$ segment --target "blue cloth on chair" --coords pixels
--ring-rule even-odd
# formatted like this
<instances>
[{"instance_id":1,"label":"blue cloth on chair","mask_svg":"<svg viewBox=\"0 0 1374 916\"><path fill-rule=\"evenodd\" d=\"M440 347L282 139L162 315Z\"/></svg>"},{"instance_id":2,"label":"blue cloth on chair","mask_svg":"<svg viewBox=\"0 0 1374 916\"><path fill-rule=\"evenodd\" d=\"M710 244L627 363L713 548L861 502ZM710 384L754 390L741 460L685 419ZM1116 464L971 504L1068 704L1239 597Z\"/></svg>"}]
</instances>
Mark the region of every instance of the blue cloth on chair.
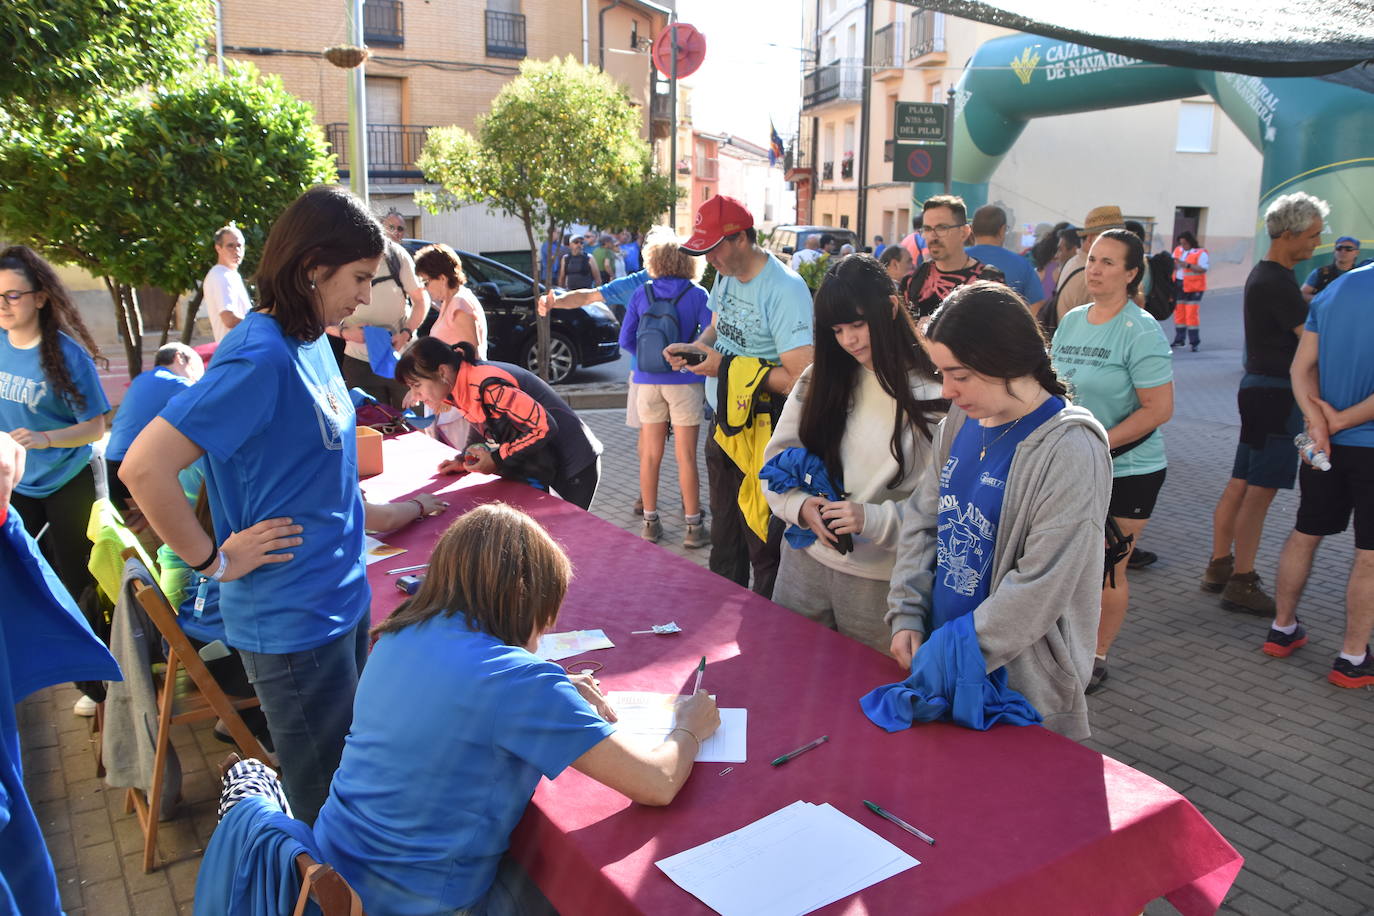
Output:
<instances>
[{"instance_id":1,"label":"blue cloth on chair","mask_svg":"<svg viewBox=\"0 0 1374 916\"><path fill-rule=\"evenodd\" d=\"M278 916L292 912L301 887L301 880L295 862L296 856L305 852L318 861L320 857L311 827L285 814L279 804L266 796L252 796L237 802L219 823L208 846L197 877L193 916ZM319 913L318 907L312 902L310 912Z\"/></svg>"},{"instance_id":2,"label":"blue cloth on chair","mask_svg":"<svg viewBox=\"0 0 1374 916\"><path fill-rule=\"evenodd\" d=\"M772 492L785 492L792 489L801 489L815 496L819 496L831 501L838 501L842 489L832 482L822 459L803 447L789 447L776 455L763 465L759 475ZM791 524L783 534L790 547L800 550L809 546L818 538L809 528Z\"/></svg>"},{"instance_id":3,"label":"blue cloth on chair","mask_svg":"<svg viewBox=\"0 0 1374 916\"><path fill-rule=\"evenodd\" d=\"M988 674L978 643L972 615L968 613L935 630L917 652L910 676L904 681L879 687L860 699L861 708L871 721L890 732L908 728L917 722L949 721L967 728L986 730L995 724L1028 725L1041 724L1042 717L1023 695L1008 687L1005 667Z\"/></svg>"},{"instance_id":4,"label":"blue cloth on chair","mask_svg":"<svg viewBox=\"0 0 1374 916\"><path fill-rule=\"evenodd\" d=\"M363 330L368 353L369 363L374 373L384 378L394 378L398 360L392 342L392 334L388 328L375 326L365 326Z\"/></svg>"},{"instance_id":5,"label":"blue cloth on chair","mask_svg":"<svg viewBox=\"0 0 1374 916\"><path fill-rule=\"evenodd\" d=\"M114 659L96 636L24 528L17 510L11 508L0 528L0 654L0 913L46 916L62 913L53 865L23 783L15 704L39 689L68 681L120 680L122 676Z\"/></svg>"}]
</instances>

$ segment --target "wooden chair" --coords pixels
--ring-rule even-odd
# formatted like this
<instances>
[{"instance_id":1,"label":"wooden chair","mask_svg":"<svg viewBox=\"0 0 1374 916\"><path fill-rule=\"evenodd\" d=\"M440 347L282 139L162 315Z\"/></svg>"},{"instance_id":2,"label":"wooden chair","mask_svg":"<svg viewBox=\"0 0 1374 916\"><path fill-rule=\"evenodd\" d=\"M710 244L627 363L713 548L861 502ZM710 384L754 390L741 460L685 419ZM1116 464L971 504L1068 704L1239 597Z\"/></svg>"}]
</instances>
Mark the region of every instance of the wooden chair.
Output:
<instances>
[{"instance_id":1,"label":"wooden chair","mask_svg":"<svg viewBox=\"0 0 1374 916\"><path fill-rule=\"evenodd\" d=\"M134 595L168 646L166 667L157 685L157 699L159 713L153 779L147 798L136 787L127 790L125 811L136 811L145 837L143 868L145 874L153 870L166 761L170 744L170 726L220 718L243 756L269 761L267 753L245 724L238 710L261 706L257 697L231 699L221 689L181 628L174 612L159 588L137 582Z\"/></svg>"},{"instance_id":2,"label":"wooden chair","mask_svg":"<svg viewBox=\"0 0 1374 916\"><path fill-rule=\"evenodd\" d=\"M296 864L302 879L302 887L292 916L304 916L308 901L313 898L319 905L323 916L364 916L362 903L356 892L339 873L330 866L316 861L309 854L301 853L296 857Z\"/></svg>"}]
</instances>

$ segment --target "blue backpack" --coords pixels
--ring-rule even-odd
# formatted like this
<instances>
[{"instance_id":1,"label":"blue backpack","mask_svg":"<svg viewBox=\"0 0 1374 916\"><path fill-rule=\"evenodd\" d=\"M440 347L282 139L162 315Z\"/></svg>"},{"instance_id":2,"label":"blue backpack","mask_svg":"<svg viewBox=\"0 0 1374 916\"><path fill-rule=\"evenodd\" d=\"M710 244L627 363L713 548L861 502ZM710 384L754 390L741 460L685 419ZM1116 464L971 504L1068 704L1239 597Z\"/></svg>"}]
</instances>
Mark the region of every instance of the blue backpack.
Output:
<instances>
[{"instance_id":1,"label":"blue backpack","mask_svg":"<svg viewBox=\"0 0 1374 916\"><path fill-rule=\"evenodd\" d=\"M686 284L681 292L671 300L659 299L654 295L652 281L644 287L649 305L639 317L636 335L636 357L638 370L651 373L668 373L674 371L661 352L671 344L686 342L681 340L681 328L677 311L677 303L687 291L693 289L692 284Z\"/></svg>"}]
</instances>

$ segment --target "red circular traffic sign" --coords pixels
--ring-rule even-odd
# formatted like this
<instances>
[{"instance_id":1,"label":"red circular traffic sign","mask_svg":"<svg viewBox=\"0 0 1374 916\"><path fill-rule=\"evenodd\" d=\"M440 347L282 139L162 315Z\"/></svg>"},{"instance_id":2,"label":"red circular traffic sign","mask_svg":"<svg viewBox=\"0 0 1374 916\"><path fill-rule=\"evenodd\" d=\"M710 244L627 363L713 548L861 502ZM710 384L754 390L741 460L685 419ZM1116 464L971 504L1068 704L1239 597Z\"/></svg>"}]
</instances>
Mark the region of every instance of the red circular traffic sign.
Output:
<instances>
[{"instance_id":1,"label":"red circular traffic sign","mask_svg":"<svg viewBox=\"0 0 1374 916\"><path fill-rule=\"evenodd\" d=\"M702 65L706 50L706 41L704 35L693 26L685 23L676 23L664 29L653 43L652 56L655 67L665 77L670 78L674 75L679 78L692 74ZM673 65L673 56L674 34L676 38L677 56L675 75Z\"/></svg>"},{"instance_id":2,"label":"red circular traffic sign","mask_svg":"<svg viewBox=\"0 0 1374 916\"><path fill-rule=\"evenodd\" d=\"M932 171L933 163L931 155L925 149L915 149L907 156L907 167L910 174L917 180L922 179Z\"/></svg>"}]
</instances>

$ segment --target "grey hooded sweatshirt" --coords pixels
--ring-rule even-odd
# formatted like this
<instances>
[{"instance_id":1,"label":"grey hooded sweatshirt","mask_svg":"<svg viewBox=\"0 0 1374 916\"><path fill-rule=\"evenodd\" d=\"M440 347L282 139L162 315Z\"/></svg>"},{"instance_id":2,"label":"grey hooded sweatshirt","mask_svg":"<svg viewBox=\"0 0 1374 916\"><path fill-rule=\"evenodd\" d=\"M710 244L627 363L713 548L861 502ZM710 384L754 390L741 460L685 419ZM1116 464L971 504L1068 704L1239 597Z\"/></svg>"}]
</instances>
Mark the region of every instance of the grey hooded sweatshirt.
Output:
<instances>
[{"instance_id":1,"label":"grey hooded sweatshirt","mask_svg":"<svg viewBox=\"0 0 1374 916\"><path fill-rule=\"evenodd\" d=\"M995 544L989 595L973 613L975 629L988 672L1006 666L1009 686L1024 695L1043 716L1045 727L1076 740L1090 735L1084 691L1091 674L1099 620L1104 566L1104 524L1110 499L1112 470L1106 431L1087 409L1068 405L1018 444L1012 459ZM931 453L931 468L905 506L886 618L894 634L902 629L927 633L936 566L939 478L955 437L968 416L954 406L940 425Z\"/></svg>"}]
</instances>

